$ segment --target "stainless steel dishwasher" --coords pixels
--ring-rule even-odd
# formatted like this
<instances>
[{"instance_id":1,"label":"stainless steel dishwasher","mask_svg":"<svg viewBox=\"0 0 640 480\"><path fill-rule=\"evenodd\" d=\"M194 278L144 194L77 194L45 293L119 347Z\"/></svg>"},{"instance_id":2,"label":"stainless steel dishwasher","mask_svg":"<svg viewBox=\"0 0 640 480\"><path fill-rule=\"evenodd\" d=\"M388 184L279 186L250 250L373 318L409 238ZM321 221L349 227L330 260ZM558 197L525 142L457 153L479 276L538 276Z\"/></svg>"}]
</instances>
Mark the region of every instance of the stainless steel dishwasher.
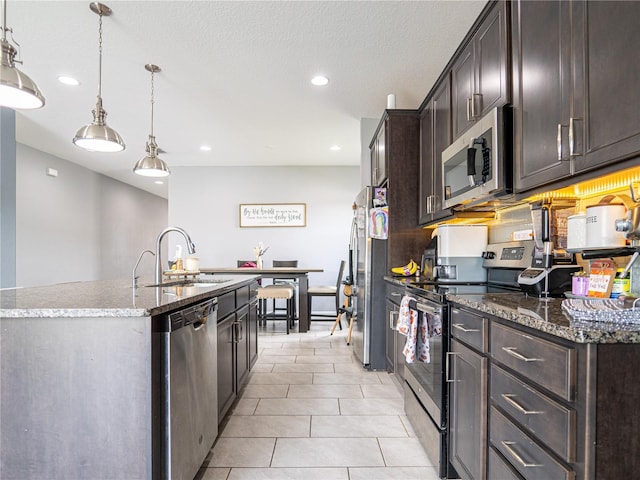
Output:
<instances>
[{"instance_id":1,"label":"stainless steel dishwasher","mask_svg":"<svg viewBox=\"0 0 640 480\"><path fill-rule=\"evenodd\" d=\"M217 436L217 320L217 300L215 298L154 318L152 345L152 478L165 480L193 480Z\"/></svg>"}]
</instances>

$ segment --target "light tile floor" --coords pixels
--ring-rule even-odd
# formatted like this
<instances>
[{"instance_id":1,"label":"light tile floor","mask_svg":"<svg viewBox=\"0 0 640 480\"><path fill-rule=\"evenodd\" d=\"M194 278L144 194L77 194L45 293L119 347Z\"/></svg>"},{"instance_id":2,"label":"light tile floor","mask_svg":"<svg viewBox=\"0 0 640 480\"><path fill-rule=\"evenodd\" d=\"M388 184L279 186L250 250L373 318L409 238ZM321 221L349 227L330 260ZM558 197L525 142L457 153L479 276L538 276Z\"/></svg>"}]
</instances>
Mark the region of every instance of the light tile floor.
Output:
<instances>
[{"instance_id":1,"label":"light tile floor","mask_svg":"<svg viewBox=\"0 0 640 480\"><path fill-rule=\"evenodd\" d=\"M352 347L346 345L346 329L330 334L331 322L313 322L310 332L285 334L283 325L273 322L260 329L259 344L260 356L247 385L232 408L231 413L221 426L219 436L195 480L205 480L437 480L437 471L423 450L404 414L403 399L400 386L395 378L385 372L372 372L364 370L352 353Z\"/></svg>"}]
</instances>

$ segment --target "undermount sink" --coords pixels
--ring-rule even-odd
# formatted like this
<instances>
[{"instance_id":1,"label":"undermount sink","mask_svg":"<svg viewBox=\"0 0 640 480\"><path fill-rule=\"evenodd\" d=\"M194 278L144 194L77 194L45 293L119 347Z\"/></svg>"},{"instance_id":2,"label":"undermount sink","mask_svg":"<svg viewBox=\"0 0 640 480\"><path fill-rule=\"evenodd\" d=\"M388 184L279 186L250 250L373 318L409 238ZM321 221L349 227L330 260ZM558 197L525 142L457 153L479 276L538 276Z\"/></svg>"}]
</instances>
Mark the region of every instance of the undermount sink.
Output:
<instances>
[{"instance_id":1,"label":"undermount sink","mask_svg":"<svg viewBox=\"0 0 640 480\"><path fill-rule=\"evenodd\" d=\"M213 278L209 279L205 278L186 278L188 279L171 280L158 284L147 284L143 287L172 287L176 286L191 287L205 287L212 286L224 283L231 281L231 279L225 278Z\"/></svg>"}]
</instances>

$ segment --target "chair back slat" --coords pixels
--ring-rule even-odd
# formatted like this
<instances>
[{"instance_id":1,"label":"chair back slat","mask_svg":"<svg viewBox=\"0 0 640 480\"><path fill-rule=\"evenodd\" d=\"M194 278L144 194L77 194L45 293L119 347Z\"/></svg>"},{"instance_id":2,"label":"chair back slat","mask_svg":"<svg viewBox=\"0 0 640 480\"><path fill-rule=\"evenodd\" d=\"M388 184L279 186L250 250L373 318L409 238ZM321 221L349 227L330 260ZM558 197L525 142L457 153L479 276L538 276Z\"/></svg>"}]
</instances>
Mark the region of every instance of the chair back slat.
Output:
<instances>
[{"instance_id":1,"label":"chair back slat","mask_svg":"<svg viewBox=\"0 0 640 480\"><path fill-rule=\"evenodd\" d=\"M274 260L273 259L272 264L274 268L281 267L286 267L297 268L298 266L298 260Z\"/></svg>"}]
</instances>

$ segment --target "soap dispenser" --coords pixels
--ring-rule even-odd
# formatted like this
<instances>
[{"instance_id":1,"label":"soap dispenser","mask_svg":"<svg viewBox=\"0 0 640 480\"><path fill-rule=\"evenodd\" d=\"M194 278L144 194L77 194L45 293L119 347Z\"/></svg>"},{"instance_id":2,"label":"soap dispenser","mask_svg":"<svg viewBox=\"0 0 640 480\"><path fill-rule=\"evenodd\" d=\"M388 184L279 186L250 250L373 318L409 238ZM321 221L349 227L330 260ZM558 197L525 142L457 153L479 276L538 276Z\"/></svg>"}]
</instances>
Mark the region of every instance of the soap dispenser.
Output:
<instances>
[{"instance_id":1,"label":"soap dispenser","mask_svg":"<svg viewBox=\"0 0 640 480\"><path fill-rule=\"evenodd\" d=\"M180 271L183 270L182 248L182 247L179 243L176 247L175 264L176 262L176 270Z\"/></svg>"}]
</instances>

